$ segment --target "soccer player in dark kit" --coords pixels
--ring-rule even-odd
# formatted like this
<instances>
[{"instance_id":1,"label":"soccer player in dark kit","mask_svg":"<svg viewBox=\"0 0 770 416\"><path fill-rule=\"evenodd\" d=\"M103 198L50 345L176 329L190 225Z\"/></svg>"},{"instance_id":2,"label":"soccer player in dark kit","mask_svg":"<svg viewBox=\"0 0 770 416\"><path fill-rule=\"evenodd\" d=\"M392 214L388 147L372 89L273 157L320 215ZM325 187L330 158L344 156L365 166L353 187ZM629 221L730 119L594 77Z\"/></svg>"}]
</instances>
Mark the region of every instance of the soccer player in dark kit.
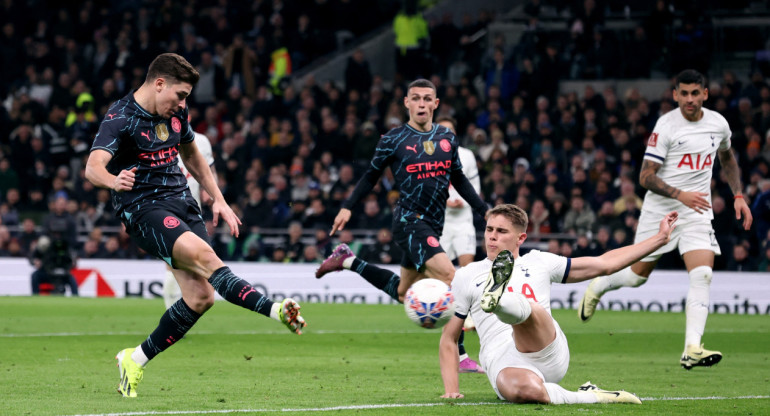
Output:
<instances>
[{"instance_id":1,"label":"soccer player in dark kit","mask_svg":"<svg viewBox=\"0 0 770 416\"><path fill-rule=\"evenodd\" d=\"M215 291L228 301L280 321L298 335L306 324L299 311L301 307L289 297L280 303L274 303L232 272L217 256L211 247L199 207L191 193L177 163L179 155L191 174L214 200L211 207L215 225L221 217L229 227L231 234L237 237L240 221L224 199L203 156L195 145L193 132L188 123L186 100L199 78L198 72L181 56L171 53L160 54L150 65L144 84L138 89L111 105L96 135L86 167L86 176L94 185L110 189L116 214L139 246L182 272L175 273L183 297L164 313L157 328L139 346L122 350L116 356L120 373L118 391L126 397L136 397L136 390L147 362L179 340L214 303Z\"/></svg>"},{"instance_id":2,"label":"soccer player in dark kit","mask_svg":"<svg viewBox=\"0 0 770 416\"><path fill-rule=\"evenodd\" d=\"M411 285L421 278L434 278L451 285L456 269L439 243L442 232L450 182L479 216L485 216L487 207L463 173L458 154L459 140L451 130L432 121L434 110L440 105L435 85L428 80L418 79L409 84L404 102L409 114L408 124L392 129L380 139L368 170L357 184L351 196L344 203L334 222L330 235L343 228L351 218L351 208L372 190L386 166L391 168L400 193L397 207L393 213L392 227L394 240L404 252L400 276L356 258L346 244L340 244L322 264L316 272L317 279L330 272L349 269L359 274L372 284L400 302Z\"/></svg>"}]
</instances>

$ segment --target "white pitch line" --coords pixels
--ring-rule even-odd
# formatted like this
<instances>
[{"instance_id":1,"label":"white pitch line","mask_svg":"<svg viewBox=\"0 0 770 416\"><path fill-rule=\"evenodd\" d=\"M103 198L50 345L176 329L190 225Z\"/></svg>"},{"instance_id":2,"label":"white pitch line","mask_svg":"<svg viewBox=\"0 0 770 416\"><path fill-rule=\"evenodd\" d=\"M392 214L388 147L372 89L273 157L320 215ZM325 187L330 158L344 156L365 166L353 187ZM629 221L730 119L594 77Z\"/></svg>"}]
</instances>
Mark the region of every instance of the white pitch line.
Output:
<instances>
[{"instance_id":1,"label":"white pitch line","mask_svg":"<svg viewBox=\"0 0 770 416\"><path fill-rule=\"evenodd\" d=\"M434 407L441 406L470 406L493 405L515 405L511 403L501 402L477 402L471 403L441 402L439 403L386 404L358 405L311 408L293 408L271 409L239 409L217 410L161 411L135 412L67 415L70 416L139 416L162 415L183 415L192 414L197 415L212 414L245 413L288 412L321 412L345 410L368 410L377 409L400 408ZM642 398L643 401L674 401L697 400L733 400L756 399L770 399L769 395L759 395L757 396L748 396L728 397L718 396L696 397L673 397L651 398Z\"/></svg>"},{"instance_id":2,"label":"white pitch line","mask_svg":"<svg viewBox=\"0 0 770 416\"><path fill-rule=\"evenodd\" d=\"M0 338L25 338L48 337L71 337L94 336L146 336L148 332L142 331L133 332L129 331L107 331L103 332L61 332L39 333L0 333ZM357 335L408 334L435 335L441 332L416 328L412 329L384 331L380 330L311 330L303 332L307 334L334 335ZM633 329L618 329L620 330L573 331L569 332L576 335L595 334L639 334L680 333L680 330L662 331L658 329L641 330ZM190 335L283 335L292 336L293 334L284 330L266 331L230 331L226 332L216 331L196 331L190 333ZM736 329L719 329L709 330L710 333L757 333L756 328Z\"/></svg>"},{"instance_id":3,"label":"white pitch line","mask_svg":"<svg viewBox=\"0 0 770 416\"><path fill-rule=\"evenodd\" d=\"M106 332L61 332L39 333L14 333L0 334L0 338L24 338L47 337L70 337L93 336L113 336L136 335L145 336L148 332L114 331L108 331ZM305 334L324 334L322 335L335 334L344 335L346 334L357 335L404 334L422 334L427 335L436 334L440 335L440 331L432 331L421 329L397 331L363 330L314 330L310 332L302 332ZM284 330L268 331L230 331L226 332L216 331L196 331L188 333L191 335L286 335L293 336L293 334Z\"/></svg>"},{"instance_id":4,"label":"white pitch line","mask_svg":"<svg viewBox=\"0 0 770 416\"><path fill-rule=\"evenodd\" d=\"M770 396L764 395L759 395L757 396L746 396L728 397L718 396L696 397L673 397L651 398L641 398L641 400L646 401L675 401L698 400L731 400L754 399L770 399Z\"/></svg>"}]
</instances>

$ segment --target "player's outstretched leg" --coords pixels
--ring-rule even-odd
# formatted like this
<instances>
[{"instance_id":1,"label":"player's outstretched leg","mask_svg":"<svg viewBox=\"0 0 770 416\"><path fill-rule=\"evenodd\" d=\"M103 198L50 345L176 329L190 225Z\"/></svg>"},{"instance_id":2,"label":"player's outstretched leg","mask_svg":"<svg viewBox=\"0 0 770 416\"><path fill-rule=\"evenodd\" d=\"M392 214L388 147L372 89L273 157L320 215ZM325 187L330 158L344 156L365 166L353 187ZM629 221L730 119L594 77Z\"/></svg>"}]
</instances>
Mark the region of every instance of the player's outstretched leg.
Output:
<instances>
[{"instance_id":1,"label":"player's outstretched leg","mask_svg":"<svg viewBox=\"0 0 770 416\"><path fill-rule=\"evenodd\" d=\"M615 391L611 391L600 389L589 381L579 387L578 392L592 392L596 397L598 403L619 403L642 404L641 400L634 394L623 390Z\"/></svg>"},{"instance_id":2,"label":"player's outstretched leg","mask_svg":"<svg viewBox=\"0 0 770 416\"><path fill-rule=\"evenodd\" d=\"M116 355L117 365L119 369L120 377L120 381L117 390L120 393L125 397L137 397L137 385L142 380L144 368L134 361L131 356L135 349L136 348L128 348L121 351Z\"/></svg>"},{"instance_id":3,"label":"player's outstretched leg","mask_svg":"<svg viewBox=\"0 0 770 416\"><path fill-rule=\"evenodd\" d=\"M689 370L696 366L702 366L709 367L720 362L722 358L722 353L718 351L710 351L703 348L703 343L699 345L688 345L683 353L680 363L683 368Z\"/></svg>"},{"instance_id":4,"label":"player's outstretched leg","mask_svg":"<svg viewBox=\"0 0 770 416\"><path fill-rule=\"evenodd\" d=\"M507 250L503 250L497 256L493 263L490 274L487 279L481 301L481 307L486 312L492 312L497 306L511 276L514 266L514 259L512 253Z\"/></svg>"},{"instance_id":5,"label":"player's outstretched leg","mask_svg":"<svg viewBox=\"0 0 770 416\"><path fill-rule=\"evenodd\" d=\"M276 311L277 319L287 327L291 331L297 334L302 334L302 328L306 327L306 322L300 314L300 306L297 302L290 298L286 298L279 304L275 302L273 307Z\"/></svg>"},{"instance_id":6,"label":"player's outstretched leg","mask_svg":"<svg viewBox=\"0 0 770 416\"><path fill-rule=\"evenodd\" d=\"M400 282L400 276L387 269L378 267L356 257L355 255L346 244L342 243L336 247L332 254L323 262L316 272L316 278L320 278L329 273L348 269L358 274L374 286L387 294L395 300L400 302L398 293L398 289Z\"/></svg>"},{"instance_id":7,"label":"player's outstretched leg","mask_svg":"<svg viewBox=\"0 0 770 416\"><path fill-rule=\"evenodd\" d=\"M354 254L350 248L346 244L342 243L337 246L329 257L323 261L321 265L317 270L315 276L320 279L322 277L326 274L331 272L335 272L343 270L343 262L347 259L354 256Z\"/></svg>"},{"instance_id":8,"label":"player's outstretched leg","mask_svg":"<svg viewBox=\"0 0 770 416\"><path fill-rule=\"evenodd\" d=\"M622 287L639 287L647 281L647 277L639 275L632 271L630 266L610 275L594 278L587 288L578 308L578 316L584 322L588 322L592 317L594 313L602 295L609 291L617 290Z\"/></svg>"}]
</instances>

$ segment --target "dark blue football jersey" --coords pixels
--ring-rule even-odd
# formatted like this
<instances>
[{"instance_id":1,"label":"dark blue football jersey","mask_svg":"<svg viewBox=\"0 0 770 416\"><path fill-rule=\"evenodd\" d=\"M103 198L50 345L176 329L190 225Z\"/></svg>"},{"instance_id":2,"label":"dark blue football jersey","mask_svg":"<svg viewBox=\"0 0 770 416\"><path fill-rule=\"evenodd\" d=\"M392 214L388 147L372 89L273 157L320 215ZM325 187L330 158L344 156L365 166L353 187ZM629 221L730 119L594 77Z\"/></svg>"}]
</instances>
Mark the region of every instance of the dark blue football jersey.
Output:
<instances>
[{"instance_id":1,"label":"dark blue football jersey","mask_svg":"<svg viewBox=\"0 0 770 416\"><path fill-rule=\"evenodd\" d=\"M380 139L371 162L371 168L381 172L385 167L390 166L400 193L399 204L403 209L422 214L428 222L438 229L442 229L450 181L450 172L462 170L457 148L459 144L455 134L445 127L435 123L429 132L419 132L406 124L391 130Z\"/></svg>"},{"instance_id":2,"label":"dark blue football jersey","mask_svg":"<svg viewBox=\"0 0 770 416\"><path fill-rule=\"evenodd\" d=\"M116 212L121 218L129 220L132 215L155 200L180 199L192 199L186 180L178 165L179 144L193 142L194 134L188 122L187 109L176 113L169 119L149 113L134 100L133 91L123 98L111 105L101 124L90 151L98 149L108 151L113 157L106 167L111 174L118 175L121 170L137 168L133 190L121 192L111 191L112 201Z\"/></svg>"}]
</instances>

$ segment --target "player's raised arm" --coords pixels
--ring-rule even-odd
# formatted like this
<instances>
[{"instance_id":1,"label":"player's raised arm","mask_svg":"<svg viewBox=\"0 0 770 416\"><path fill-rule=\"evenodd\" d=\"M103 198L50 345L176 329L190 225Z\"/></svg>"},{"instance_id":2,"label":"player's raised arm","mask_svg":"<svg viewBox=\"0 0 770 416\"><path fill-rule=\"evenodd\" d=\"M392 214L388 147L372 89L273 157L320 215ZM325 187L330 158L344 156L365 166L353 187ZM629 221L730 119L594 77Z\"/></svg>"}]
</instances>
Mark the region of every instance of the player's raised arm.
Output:
<instances>
[{"instance_id":1,"label":"player's raised arm","mask_svg":"<svg viewBox=\"0 0 770 416\"><path fill-rule=\"evenodd\" d=\"M743 219L743 228L748 231L751 226L753 219L751 211L742 194L742 189L740 177L740 169L732 151L728 148L723 150L718 151L719 160L728 182L728 184L734 196L734 207L736 214L736 219L739 220Z\"/></svg>"},{"instance_id":2,"label":"player's raised arm","mask_svg":"<svg viewBox=\"0 0 770 416\"><path fill-rule=\"evenodd\" d=\"M677 212L671 212L661 220L659 231L656 235L636 244L609 251L598 257L580 257L572 259L569 274L566 280L568 284L593 278L598 276L609 275L618 271L634 263L667 244L670 240L671 233L675 227L674 223L678 217Z\"/></svg>"},{"instance_id":3,"label":"player's raised arm","mask_svg":"<svg viewBox=\"0 0 770 416\"><path fill-rule=\"evenodd\" d=\"M486 203L482 200L466 176L462 172L461 170L455 170L450 173L450 181L462 198L470 204L474 211L483 218L486 215L487 207Z\"/></svg>"},{"instance_id":4,"label":"player's raised arm","mask_svg":"<svg viewBox=\"0 0 770 416\"><path fill-rule=\"evenodd\" d=\"M459 382L458 378L459 366L459 351L457 342L463 329L464 320L454 315L447 324L443 328L439 346L439 354L441 374L445 391L441 398L462 398L465 396L459 392Z\"/></svg>"}]
</instances>

